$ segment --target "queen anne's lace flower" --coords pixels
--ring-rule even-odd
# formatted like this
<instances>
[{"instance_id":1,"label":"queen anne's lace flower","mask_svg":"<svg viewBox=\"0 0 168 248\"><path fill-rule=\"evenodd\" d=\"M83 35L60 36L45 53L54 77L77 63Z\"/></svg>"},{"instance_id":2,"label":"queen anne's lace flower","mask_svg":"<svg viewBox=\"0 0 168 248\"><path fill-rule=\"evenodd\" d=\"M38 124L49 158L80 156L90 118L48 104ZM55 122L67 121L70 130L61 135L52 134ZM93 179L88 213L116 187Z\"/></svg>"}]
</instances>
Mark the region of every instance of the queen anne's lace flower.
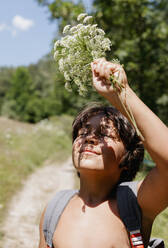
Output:
<instances>
[{"instance_id":1,"label":"queen anne's lace flower","mask_svg":"<svg viewBox=\"0 0 168 248\"><path fill-rule=\"evenodd\" d=\"M65 89L70 92L72 91L72 90L71 86L69 82L66 82L65 85Z\"/></svg>"},{"instance_id":2,"label":"queen anne's lace flower","mask_svg":"<svg viewBox=\"0 0 168 248\"><path fill-rule=\"evenodd\" d=\"M111 41L107 38L105 38L105 33L101 28L97 28L97 24L90 25L93 19L92 16L87 16L87 13L83 13L78 16L77 20L84 22L72 27L68 25L64 27L63 33L67 35L60 40L56 41L54 47L54 59L58 62L59 70L63 73L66 80L65 87L68 91L72 91L72 83L77 84L79 95L85 95L88 89L92 84L91 62L94 60L105 56L106 51L111 51ZM113 89L117 91L118 95L122 91L124 87L120 78L120 73L118 72L117 74L109 76ZM121 103L123 106L139 135L143 139L143 137L137 127L131 110L125 106L121 98ZM113 60L114 63L119 63L119 60Z\"/></svg>"},{"instance_id":3,"label":"queen anne's lace flower","mask_svg":"<svg viewBox=\"0 0 168 248\"><path fill-rule=\"evenodd\" d=\"M91 62L94 60L105 56L106 51L110 50L111 42L108 38L105 38L105 32L101 29L97 27L97 24L90 24L94 17L89 16L85 13L83 13L78 16L77 20L82 22L77 25L72 27L69 25L65 26L63 32L66 35L59 40L55 42L54 49L54 58L58 63L59 69L64 75L66 82L65 86L67 90L72 90L72 85L73 83L77 85L78 89L80 95L84 95L92 84Z\"/></svg>"},{"instance_id":4,"label":"queen anne's lace flower","mask_svg":"<svg viewBox=\"0 0 168 248\"><path fill-rule=\"evenodd\" d=\"M65 34L69 31L70 27L70 25L66 25L63 30L63 34Z\"/></svg>"},{"instance_id":5,"label":"queen anne's lace flower","mask_svg":"<svg viewBox=\"0 0 168 248\"><path fill-rule=\"evenodd\" d=\"M75 33L77 31L77 27L75 26L71 28L69 29L71 30L69 30L71 34Z\"/></svg>"},{"instance_id":6,"label":"queen anne's lace flower","mask_svg":"<svg viewBox=\"0 0 168 248\"><path fill-rule=\"evenodd\" d=\"M77 21L80 21L84 19L87 15L86 13L82 13L77 17Z\"/></svg>"},{"instance_id":7,"label":"queen anne's lace flower","mask_svg":"<svg viewBox=\"0 0 168 248\"><path fill-rule=\"evenodd\" d=\"M83 21L84 25L86 23L90 23L93 19L93 17L91 16L86 16Z\"/></svg>"}]
</instances>

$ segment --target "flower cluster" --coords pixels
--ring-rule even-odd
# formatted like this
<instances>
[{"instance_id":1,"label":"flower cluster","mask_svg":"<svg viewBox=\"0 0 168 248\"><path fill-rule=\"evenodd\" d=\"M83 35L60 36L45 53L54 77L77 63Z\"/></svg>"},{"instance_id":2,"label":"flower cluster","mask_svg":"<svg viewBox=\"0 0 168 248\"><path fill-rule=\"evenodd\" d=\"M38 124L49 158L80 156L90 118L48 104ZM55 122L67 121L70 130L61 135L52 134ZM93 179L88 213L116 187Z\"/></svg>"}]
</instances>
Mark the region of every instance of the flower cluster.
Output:
<instances>
[{"instance_id":1,"label":"flower cluster","mask_svg":"<svg viewBox=\"0 0 168 248\"><path fill-rule=\"evenodd\" d=\"M88 87L92 84L91 63L94 60L103 57L105 57L106 51L109 51L111 46L111 41L107 38L105 38L105 32L101 29L97 27L97 24L93 24L93 17L83 13L78 16L77 21L82 22L77 25L72 27L69 25L65 26L63 32L65 35L62 39L55 42L54 49L54 57L56 61L57 61L59 65L59 69L64 75L66 82L65 86L67 90L72 91L72 84L74 83L78 86L78 90L80 95L84 95L88 91Z\"/></svg>"},{"instance_id":2,"label":"flower cluster","mask_svg":"<svg viewBox=\"0 0 168 248\"><path fill-rule=\"evenodd\" d=\"M65 26L63 32L65 35L62 39L55 42L54 49L54 59L58 62L59 66L59 70L63 73L66 80L65 88L70 91L72 91L72 84L74 83L78 86L78 90L80 95L84 95L88 91L88 87L92 85L91 62L98 58L105 57L106 51L111 51L111 41L107 38L105 38L105 32L101 29L97 27L97 24L93 24L93 17L89 16L85 13L83 13L78 16L77 21L82 22L77 25L72 27L69 25ZM117 93L121 101L122 105L130 119L136 130L138 135L143 139L142 135L137 127L135 120L129 105L127 107L120 97L120 93L125 87L119 79L119 76L111 75L109 79L113 88ZM112 63L121 63L117 60L113 60Z\"/></svg>"}]
</instances>

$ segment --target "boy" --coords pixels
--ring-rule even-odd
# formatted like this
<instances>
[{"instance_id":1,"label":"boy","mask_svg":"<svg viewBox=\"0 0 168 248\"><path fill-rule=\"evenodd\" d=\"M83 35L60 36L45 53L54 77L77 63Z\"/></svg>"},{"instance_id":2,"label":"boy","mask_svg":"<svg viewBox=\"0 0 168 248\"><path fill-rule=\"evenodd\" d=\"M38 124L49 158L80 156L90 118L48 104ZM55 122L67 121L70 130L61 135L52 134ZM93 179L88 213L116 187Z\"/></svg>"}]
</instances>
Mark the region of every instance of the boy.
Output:
<instances>
[{"instance_id":1,"label":"boy","mask_svg":"<svg viewBox=\"0 0 168 248\"><path fill-rule=\"evenodd\" d=\"M155 162L156 166L141 183L140 181L137 188L137 200L142 213L142 226L141 231L144 247L148 246L152 225L155 218L158 214L168 206L168 147L167 143L168 137L168 129L161 121L135 94L130 88L127 82L127 78L123 68L119 65L108 62L103 58L95 61L91 64L93 76L93 85L99 93L109 101L115 108L105 107L94 107L83 111L75 120L73 126L73 150L72 155L74 165L80 176L80 190L69 202L62 214L53 237L53 247L62 248L109 248L113 247L118 248L126 248L130 247L130 242L128 233L119 215L116 199L116 189L118 184L123 181L128 181L133 179L143 158L143 144ZM125 102L126 108L130 108L134 116L137 125L144 139L142 142L126 119L129 118L121 103L120 98ZM118 94L114 91L109 80L111 74L119 76L119 80L125 85L125 89L121 93L119 98ZM41 219L40 228L40 241L39 248L45 248L46 244L43 232L43 226L44 212ZM125 116L123 116L115 109L117 109Z\"/></svg>"}]
</instances>

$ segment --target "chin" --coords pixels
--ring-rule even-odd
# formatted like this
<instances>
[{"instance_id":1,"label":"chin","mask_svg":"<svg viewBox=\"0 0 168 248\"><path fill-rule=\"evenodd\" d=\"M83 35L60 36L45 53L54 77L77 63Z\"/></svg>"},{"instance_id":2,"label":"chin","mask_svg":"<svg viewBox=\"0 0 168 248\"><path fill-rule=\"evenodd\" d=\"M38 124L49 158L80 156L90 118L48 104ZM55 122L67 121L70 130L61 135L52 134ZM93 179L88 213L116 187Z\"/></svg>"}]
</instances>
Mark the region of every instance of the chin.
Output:
<instances>
[{"instance_id":1,"label":"chin","mask_svg":"<svg viewBox=\"0 0 168 248\"><path fill-rule=\"evenodd\" d=\"M79 170L79 171L84 169L91 170L104 170L104 165L101 160L100 158L85 157L81 157L79 162L75 163L74 164L77 170Z\"/></svg>"}]
</instances>

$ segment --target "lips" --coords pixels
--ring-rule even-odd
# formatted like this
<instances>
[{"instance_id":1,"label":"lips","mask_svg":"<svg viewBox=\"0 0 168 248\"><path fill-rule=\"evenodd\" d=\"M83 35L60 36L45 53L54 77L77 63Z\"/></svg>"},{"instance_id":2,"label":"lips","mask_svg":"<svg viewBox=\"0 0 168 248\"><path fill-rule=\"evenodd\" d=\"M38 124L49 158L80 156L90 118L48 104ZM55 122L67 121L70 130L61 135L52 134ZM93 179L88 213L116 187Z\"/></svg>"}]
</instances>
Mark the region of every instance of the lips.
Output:
<instances>
[{"instance_id":1,"label":"lips","mask_svg":"<svg viewBox=\"0 0 168 248\"><path fill-rule=\"evenodd\" d=\"M83 150L81 151L83 152L87 152L92 153L97 155L101 154L93 150L89 149L85 149Z\"/></svg>"}]
</instances>

